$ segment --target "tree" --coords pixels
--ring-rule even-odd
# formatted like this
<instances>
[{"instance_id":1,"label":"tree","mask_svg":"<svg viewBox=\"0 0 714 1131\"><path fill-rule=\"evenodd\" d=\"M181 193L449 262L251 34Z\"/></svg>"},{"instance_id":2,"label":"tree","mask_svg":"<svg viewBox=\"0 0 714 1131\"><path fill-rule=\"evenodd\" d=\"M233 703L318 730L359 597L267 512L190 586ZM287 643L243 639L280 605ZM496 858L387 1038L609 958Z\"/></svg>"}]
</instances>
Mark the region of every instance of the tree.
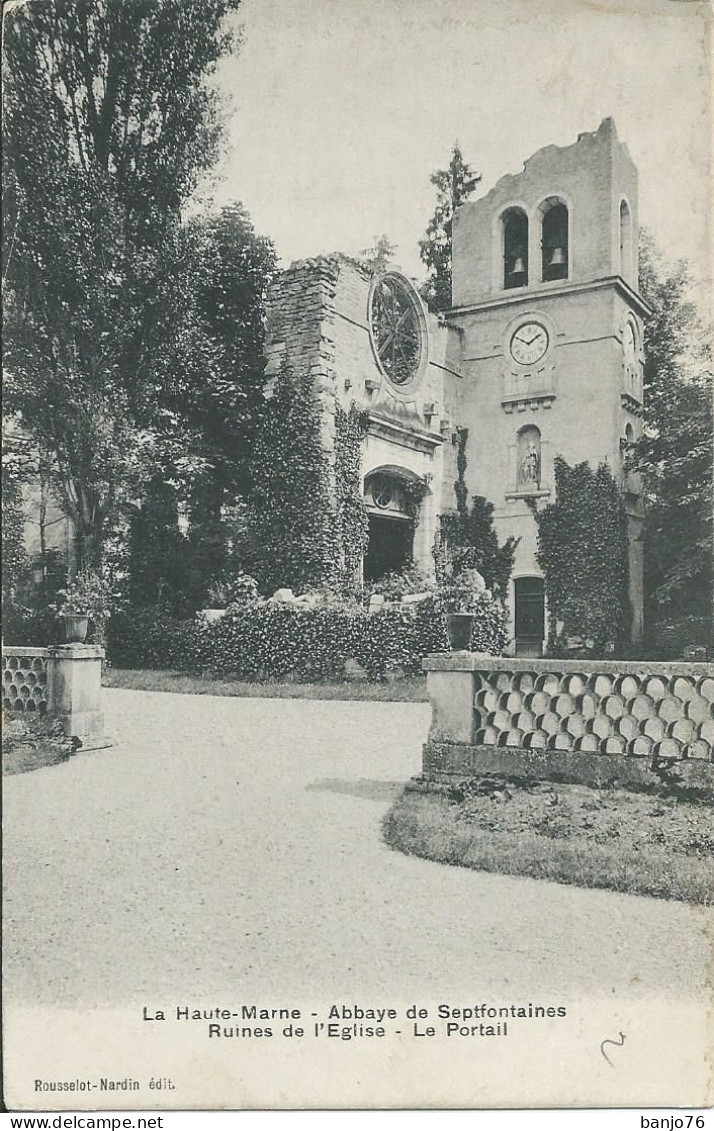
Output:
<instances>
[{"instance_id":1,"label":"tree","mask_svg":"<svg viewBox=\"0 0 714 1131\"><path fill-rule=\"evenodd\" d=\"M168 461L185 471L188 446L165 402L177 378L177 343L184 333L187 292L184 269L192 254L189 234L181 223L181 210L217 156L220 129L217 94L208 83L219 59L234 47L234 39L223 29L226 16L238 8L240 0L46 0L13 8L4 20L4 241L6 407L51 458L56 485L76 528L80 563L98 565L112 520L128 500L136 501L158 466Z\"/></svg>"},{"instance_id":2,"label":"tree","mask_svg":"<svg viewBox=\"0 0 714 1131\"><path fill-rule=\"evenodd\" d=\"M580 639L582 647L597 655L610 655L624 650L628 644L630 622L627 521L622 493L606 463L593 470L586 461L571 468L561 457L556 457L554 464L556 500L540 511L533 508L538 532L537 560L544 574L549 616L549 652L567 652L569 640Z\"/></svg>"},{"instance_id":3,"label":"tree","mask_svg":"<svg viewBox=\"0 0 714 1131\"><path fill-rule=\"evenodd\" d=\"M429 271L422 295L432 310L444 310L452 305L452 222L455 211L473 192L482 179L464 160L457 140L452 147L451 159L447 168L435 171L430 180L437 190L437 202L435 211L427 227L425 239L420 240L420 256Z\"/></svg>"},{"instance_id":4,"label":"tree","mask_svg":"<svg viewBox=\"0 0 714 1131\"><path fill-rule=\"evenodd\" d=\"M457 511L442 515L434 549L437 579L441 583L447 582L466 570L476 569L483 576L487 586L501 601L505 602L519 538L508 537L503 545L499 545L493 521L494 505L480 495L472 496L470 510L468 504L469 494L465 476L467 467L466 452L469 431L463 427L458 433L457 466L457 478L454 484Z\"/></svg>"},{"instance_id":5,"label":"tree","mask_svg":"<svg viewBox=\"0 0 714 1131\"><path fill-rule=\"evenodd\" d=\"M276 272L276 254L271 240L256 234L247 211L236 201L224 207L219 213L201 216L190 224L194 263L191 287L195 300L191 311L192 339L182 351L181 382L171 408L193 426L202 458L210 469L210 476L217 490L240 495L245 494L250 484L251 451L259 427L263 406L267 292Z\"/></svg>"},{"instance_id":6,"label":"tree","mask_svg":"<svg viewBox=\"0 0 714 1131\"><path fill-rule=\"evenodd\" d=\"M629 465L642 473L645 498L645 562L646 618L651 624L666 615L711 617L712 593L712 378L710 349L693 305L684 298L690 285L685 264L666 267L650 239L645 233L640 242L640 290L653 312L644 327L644 405L643 436L628 455Z\"/></svg>"},{"instance_id":7,"label":"tree","mask_svg":"<svg viewBox=\"0 0 714 1131\"><path fill-rule=\"evenodd\" d=\"M385 233L380 237L374 236L374 243L372 247L363 249L360 254L360 262L374 274L378 274L386 270L396 251L397 245L393 244Z\"/></svg>"},{"instance_id":8,"label":"tree","mask_svg":"<svg viewBox=\"0 0 714 1131\"><path fill-rule=\"evenodd\" d=\"M476 569L483 577L487 587L504 602L507 596L508 585L513 568L515 553L519 539L510 536L503 545L499 544L493 521L493 504L481 496L473 496L470 509L465 505L455 513L443 515L441 519L441 538L446 548L452 571L455 576L465 570Z\"/></svg>"}]
</instances>

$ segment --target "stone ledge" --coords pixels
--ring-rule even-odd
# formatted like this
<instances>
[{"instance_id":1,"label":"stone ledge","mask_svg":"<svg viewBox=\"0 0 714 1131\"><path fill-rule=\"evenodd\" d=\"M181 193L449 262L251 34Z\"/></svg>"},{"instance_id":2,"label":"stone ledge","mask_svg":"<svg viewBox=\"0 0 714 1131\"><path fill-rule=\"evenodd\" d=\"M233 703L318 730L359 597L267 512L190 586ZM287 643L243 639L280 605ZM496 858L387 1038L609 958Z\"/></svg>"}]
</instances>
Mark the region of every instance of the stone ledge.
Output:
<instances>
[{"instance_id":1,"label":"stone ledge","mask_svg":"<svg viewBox=\"0 0 714 1131\"><path fill-rule=\"evenodd\" d=\"M600 787L617 786L625 788L663 786L666 769L658 773L653 770L653 759L611 755L567 753L509 747L483 746L430 741L423 746L423 773L418 780L425 783L445 784L471 776L494 775L510 776ZM704 800L714 800L714 764L698 759L671 761L669 769L680 787L692 790Z\"/></svg>"},{"instance_id":2,"label":"stone ledge","mask_svg":"<svg viewBox=\"0 0 714 1131\"><path fill-rule=\"evenodd\" d=\"M688 675L695 678L709 677L714 678L714 663L676 661L668 662L634 661L609 661L581 658L572 660L513 658L482 653L460 651L456 652L430 654L424 658L422 665L423 671L456 672L500 671L516 673L530 672L535 673L636 675L643 676L659 675L668 678L679 675Z\"/></svg>"}]
</instances>

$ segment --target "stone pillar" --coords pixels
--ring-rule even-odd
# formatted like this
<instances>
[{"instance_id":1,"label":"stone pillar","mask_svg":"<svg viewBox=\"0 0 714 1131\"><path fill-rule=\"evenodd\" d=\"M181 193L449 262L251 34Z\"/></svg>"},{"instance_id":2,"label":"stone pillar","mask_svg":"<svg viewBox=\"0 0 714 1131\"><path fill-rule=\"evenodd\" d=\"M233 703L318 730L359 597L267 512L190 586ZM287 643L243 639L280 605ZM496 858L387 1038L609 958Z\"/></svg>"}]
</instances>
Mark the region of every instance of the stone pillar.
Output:
<instances>
[{"instance_id":1,"label":"stone pillar","mask_svg":"<svg viewBox=\"0 0 714 1131\"><path fill-rule=\"evenodd\" d=\"M462 668L462 656L455 653L428 656L422 664L427 673L427 688L432 707L432 719L429 735L430 742L469 744L474 743L475 725L474 700L474 675L472 653L465 654L465 661Z\"/></svg>"},{"instance_id":2,"label":"stone pillar","mask_svg":"<svg viewBox=\"0 0 714 1131\"><path fill-rule=\"evenodd\" d=\"M104 743L104 720L101 708L101 665L105 650L99 646L75 643L53 647L48 650L48 713L61 720L65 735L81 738L83 747L93 744Z\"/></svg>"}]
</instances>

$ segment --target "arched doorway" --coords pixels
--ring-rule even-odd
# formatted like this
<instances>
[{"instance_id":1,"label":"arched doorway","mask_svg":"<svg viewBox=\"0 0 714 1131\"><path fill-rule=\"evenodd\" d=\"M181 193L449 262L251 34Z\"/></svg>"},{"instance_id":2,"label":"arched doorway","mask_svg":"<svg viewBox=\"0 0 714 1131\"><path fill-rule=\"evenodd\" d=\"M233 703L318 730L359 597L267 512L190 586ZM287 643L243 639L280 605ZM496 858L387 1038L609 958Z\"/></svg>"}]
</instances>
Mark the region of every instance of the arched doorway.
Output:
<instances>
[{"instance_id":1,"label":"arched doorway","mask_svg":"<svg viewBox=\"0 0 714 1131\"><path fill-rule=\"evenodd\" d=\"M365 503L369 524L369 534L367 550L364 557L363 574L364 582L374 582L391 572L401 572L411 564L413 560L415 522L409 509L405 489L405 478L386 470L379 470L368 475L365 482Z\"/></svg>"},{"instance_id":2,"label":"arched doorway","mask_svg":"<svg viewBox=\"0 0 714 1131\"><path fill-rule=\"evenodd\" d=\"M542 656L545 633L545 609L544 582L542 578L533 576L515 578L515 622L516 656L537 657Z\"/></svg>"}]
</instances>

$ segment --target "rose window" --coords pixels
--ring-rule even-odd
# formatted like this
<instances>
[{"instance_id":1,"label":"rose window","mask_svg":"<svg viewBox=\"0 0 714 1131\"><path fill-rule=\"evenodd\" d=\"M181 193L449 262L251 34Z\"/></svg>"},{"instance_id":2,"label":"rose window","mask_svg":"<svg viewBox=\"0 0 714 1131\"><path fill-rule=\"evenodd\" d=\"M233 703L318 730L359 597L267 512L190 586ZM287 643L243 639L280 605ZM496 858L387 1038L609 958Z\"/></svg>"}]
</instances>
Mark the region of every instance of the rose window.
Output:
<instances>
[{"instance_id":1,"label":"rose window","mask_svg":"<svg viewBox=\"0 0 714 1131\"><path fill-rule=\"evenodd\" d=\"M373 344L381 369L395 386L404 386L413 380L418 373L422 357L422 326L417 297L406 280L395 274L386 274L376 282L372 292L370 308L370 325Z\"/></svg>"}]
</instances>

